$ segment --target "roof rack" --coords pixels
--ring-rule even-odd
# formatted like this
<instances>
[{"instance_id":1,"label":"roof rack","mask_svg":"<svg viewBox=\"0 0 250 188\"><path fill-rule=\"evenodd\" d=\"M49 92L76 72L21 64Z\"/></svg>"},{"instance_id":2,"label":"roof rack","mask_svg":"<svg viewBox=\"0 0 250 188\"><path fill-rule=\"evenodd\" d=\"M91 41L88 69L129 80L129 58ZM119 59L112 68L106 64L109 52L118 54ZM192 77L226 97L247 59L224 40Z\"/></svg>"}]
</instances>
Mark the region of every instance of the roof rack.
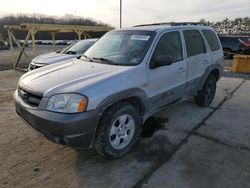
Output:
<instances>
[{"instance_id":1,"label":"roof rack","mask_svg":"<svg viewBox=\"0 0 250 188\"><path fill-rule=\"evenodd\" d=\"M159 23L145 24L132 26L135 27L148 26L163 25L177 26L192 25L202 25L204 26L205 24L198 22L161 22L163 23Z\"/></svg>"}]
</instances>

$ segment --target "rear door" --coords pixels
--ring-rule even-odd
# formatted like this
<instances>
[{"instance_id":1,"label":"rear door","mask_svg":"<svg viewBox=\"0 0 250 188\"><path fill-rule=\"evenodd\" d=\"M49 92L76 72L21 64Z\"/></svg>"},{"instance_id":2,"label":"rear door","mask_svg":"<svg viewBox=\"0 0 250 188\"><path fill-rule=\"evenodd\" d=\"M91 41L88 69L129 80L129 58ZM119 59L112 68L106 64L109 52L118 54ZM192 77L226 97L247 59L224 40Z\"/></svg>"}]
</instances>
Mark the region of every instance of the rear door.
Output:
<instances>
[{"instance_id":1,"label":"rear door","mask_svg":"<svg viewBox=\"0 0 250 188\"><path fill-rule=\"evenodd\" d=\"M206 47L206 45L202 36L199 30L194 29L191 29L187 30L183 30L183 33L185 41L187 60L187 86L186 91L189 92L194 90L199 84L206 69L212 62L212 58Z\"/></svg>"}]
</instances>

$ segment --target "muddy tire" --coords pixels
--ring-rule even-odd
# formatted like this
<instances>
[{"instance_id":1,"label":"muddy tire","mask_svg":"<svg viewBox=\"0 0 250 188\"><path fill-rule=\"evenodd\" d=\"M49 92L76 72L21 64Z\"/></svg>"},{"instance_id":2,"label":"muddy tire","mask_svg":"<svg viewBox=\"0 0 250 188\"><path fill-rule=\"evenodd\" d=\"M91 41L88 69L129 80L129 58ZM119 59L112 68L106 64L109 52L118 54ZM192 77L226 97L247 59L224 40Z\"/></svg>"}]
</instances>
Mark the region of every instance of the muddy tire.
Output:
<instances>
[{"instance_id":1,"label":"muddy tire","mask_svg":"<svg viewBox=\"0 0 250 188\"><path fill-rule=\"evenodd\" d=\"M209 75L205 83L200 91L198 91L198 95L194 97L195 102L198 106L205 107L209 106L211 103L215 95L216 89L216 83L217 81L214 75L210 74L212 75Z\"/></svg>"},{"instance_id":2,"label":"muddy tire","mask_svg":"<svg viewBox=\"0 0 250 188\"><path fill-rule=\"evenodd\" d=\"M103 113L96 131L96 135L94 141L94 147L96 151L104 157L112 159L121 157L128 153L135 143L139 134L140 124L140 117L139 113L133 106L128 103L120 103L113 106L108 109Z\"/></svg>"}]
</instances>

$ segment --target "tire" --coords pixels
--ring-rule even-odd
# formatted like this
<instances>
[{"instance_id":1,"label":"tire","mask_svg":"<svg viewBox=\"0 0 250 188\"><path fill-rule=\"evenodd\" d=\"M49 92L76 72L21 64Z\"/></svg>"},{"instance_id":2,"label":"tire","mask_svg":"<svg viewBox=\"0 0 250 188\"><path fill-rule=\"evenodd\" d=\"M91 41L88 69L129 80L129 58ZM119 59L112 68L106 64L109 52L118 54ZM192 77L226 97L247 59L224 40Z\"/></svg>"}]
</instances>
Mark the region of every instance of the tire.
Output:
<instances>
[{"instance_id":1,"label":"tire","mask_svg":"<svg viewBox=\"0 0 250 188\"><path fill-rule=\"evenodd\" d=\"M106 158L113 159L121 157L128 153L135 143L139 134L140 126L140 117L139 113L133 106L128 103L119 103L119 104L112 106L103 113L96 131L96 135L94 141L94 147L97 152Z\"/></svg>"},{"instance_id":2,"label":"tire","mask_svg":"<svg viewBox=\"0 0 250 188\"><path fill-rule=\"evenodd\" d=\"M205 83L200 91L198 91L198 95L194 97L195 102L198 106L205 107L209 106L211 103L215 95L216 89L216 83L217 81L214 75L210 74L207 79Z\"/></svg>"}]
</instances>

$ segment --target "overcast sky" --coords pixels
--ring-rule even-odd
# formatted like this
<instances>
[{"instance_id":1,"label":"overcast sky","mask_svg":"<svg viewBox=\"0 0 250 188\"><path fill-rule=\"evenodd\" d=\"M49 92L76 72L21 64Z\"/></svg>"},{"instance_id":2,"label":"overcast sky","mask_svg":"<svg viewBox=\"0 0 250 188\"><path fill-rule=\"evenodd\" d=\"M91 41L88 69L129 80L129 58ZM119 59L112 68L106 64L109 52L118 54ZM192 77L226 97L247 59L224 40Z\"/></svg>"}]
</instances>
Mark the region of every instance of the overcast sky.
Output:
<instances>
[{"instance_id":1,"label":"overcast sky","mask_svg":"<svg viewBox=\"0 0 250 188\"><path fill-rule=\"evenodd\" d=\"M123 8L123 27L129 27L137 24L161 22L180 21L198 21L202 18L211 21L216 21L221 20L227 17L231 19L238 17L250 16L250 0L181 0L153 0L149 1L145 0L122 0ZM11 14L26 13L31 14L38 13L58 16L62 16L66 14L71 14L88 18L92 18L98 21L110 24L115 27L119 27L119 6L120 0L45 0L2 0L0 8L0 16Z\"/></svg>"}]
</instances>

